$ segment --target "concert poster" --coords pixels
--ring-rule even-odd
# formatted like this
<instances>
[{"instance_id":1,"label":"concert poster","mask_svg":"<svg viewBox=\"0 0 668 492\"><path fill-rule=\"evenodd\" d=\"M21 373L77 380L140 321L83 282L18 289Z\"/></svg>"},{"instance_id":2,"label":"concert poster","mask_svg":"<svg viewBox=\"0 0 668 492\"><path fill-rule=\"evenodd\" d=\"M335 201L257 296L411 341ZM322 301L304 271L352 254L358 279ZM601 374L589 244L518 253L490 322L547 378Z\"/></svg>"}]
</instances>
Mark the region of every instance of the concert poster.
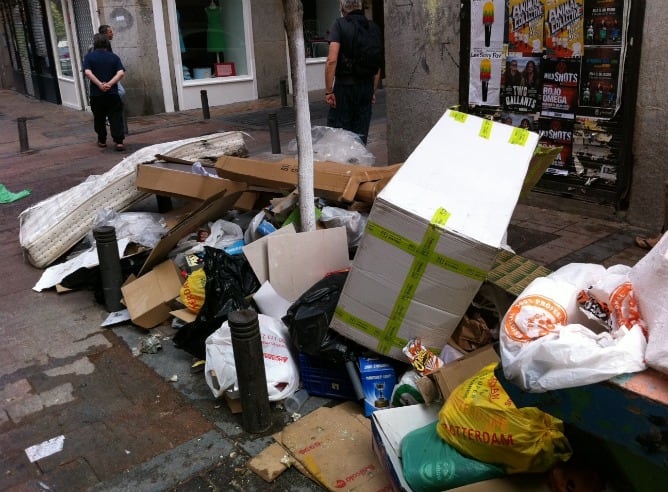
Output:
<instances>
[{"instance_id":1,"label":"concert poster","mask_svg":"<svg viewBox=\"0 0 668 492\"><path fill-rule=\"evenodd\" d=\"M619 86L621 47L586 47L584 56L582 60L582 75L578 115L608 118L614 116L620 104Z\"/></svg>"},{"instance_id":2,"label":"concert poster","mask_svg":"<svg viewBox=\"0 0 668 492\"><path fill-rule=\"evenodd\" d=\"M520 53L525 56L529 56L533 54L542 54L543 48L543 27L544 13L543 0L509 0L508 5L508 51Z\"/></svg>"},{"instance_id":3,"label":"concert poster","mask_svg":"<svg viewBox=\"0 0 668 492\"><path fill-rule=\"evenodd\" d=\"M572 157L573 147L573 136L574 120L569 120L539 118L539 132L540 138L539 143L547 147L562 147L562 149L546 172L546 174L559 175L568 175L569 171L573 169Z\"/></svg>"},{"instance_id":4,"label":"concert poster","mask_svg":"<svg viewBox=\"0 0 668 492\"><path fill-rule=\"evenodd\" d=\"M568 58L582 56L584 41L584 0L545 0L544 35L545 50L548 56Z\"/></svg>"},{"instance_id":5,"label":"concert poster","mask_svg":"<svg viewBox=\"0 0 668 492\"><path fill-rule=\"evenodd\" d=\"M542 81L541 72L541 65L542 59L540 56L530 57L524 57L517 53L508 53L503 71L501 85L502 105L505 110L519 112L535 112L539 110L540 94L540 86Z\"/></svg>"},{"instance_id":6,"label":"concert poster","mask_svg":"<svg viewBox=\"0 0 668 492\"><path fill-rule=\"evenodd\" d=\"M574 119L578 106L578 92L580 76L580 59L558 58L549 58L542 61L543 84L541 106L541 116L569 119Z\"/></svg>"},{"instance_id":7,"label":"concert poster","mask_svg":"<svg viewBox=\"0 0 668 492\"><path fill-rule=\"evenodd\" d=\"M584 22L585 42L585 46L598 45L603 45L622 46L622 41L624 20L624 0L587 0L585 7Z\"/></svg>"}]
</instances>

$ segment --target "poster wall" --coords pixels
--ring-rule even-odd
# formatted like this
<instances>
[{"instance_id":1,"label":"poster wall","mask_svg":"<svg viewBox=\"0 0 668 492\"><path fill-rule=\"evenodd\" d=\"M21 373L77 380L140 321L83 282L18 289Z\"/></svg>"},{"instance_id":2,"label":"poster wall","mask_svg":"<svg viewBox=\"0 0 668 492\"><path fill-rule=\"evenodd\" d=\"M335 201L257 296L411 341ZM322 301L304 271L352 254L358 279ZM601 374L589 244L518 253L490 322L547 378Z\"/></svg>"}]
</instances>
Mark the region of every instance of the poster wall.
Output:
<instances>
[{"instance_id":1,"label":"poster wall","mask_svg":"<svg viewBox=\"0 0 668 492\"><path fill-rule=\"evenodd\" d=\"M605 137L596 130L586 130L601 127L596 123L610 121L620 110L625 40L631 0L470 0L471 37L468 102L470 107L505 123L539 132L541 145L563 148L547 174L604 179L612 184L616 179L607 158L597 158L603 153ZM595 162L594 168L581 162Z\"/></svg>"}]
</instances>

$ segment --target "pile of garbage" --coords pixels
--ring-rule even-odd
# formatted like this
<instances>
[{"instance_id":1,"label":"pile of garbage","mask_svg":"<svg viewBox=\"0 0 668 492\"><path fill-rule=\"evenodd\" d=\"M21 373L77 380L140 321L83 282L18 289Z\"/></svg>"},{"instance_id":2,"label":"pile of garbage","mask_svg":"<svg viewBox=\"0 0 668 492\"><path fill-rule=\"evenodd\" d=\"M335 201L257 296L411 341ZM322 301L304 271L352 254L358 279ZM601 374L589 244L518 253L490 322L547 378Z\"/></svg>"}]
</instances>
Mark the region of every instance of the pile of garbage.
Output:
<instances>
[{"instance_id":1,"label":"pile of garbage","mask_svg":"<svg viewBox=\"0 0 668 492\"><path fill-rule=\"evenodd\" d=\"M593 384L621 374L643 371L648 365L666 373L665 312L668 239L664 238L636 267L573 264L554 272L521 279L513 277L514 292L491 279L490 271L522 258L499 256L506 230L537 145L537 135L449 110L404 164L379 168L355 145L345 146L344 162L337 162L329 141L314 169L316 231L300 231L297 161L289 156L244 156L243 144L214 155L210 151L176 155L157 149L122 164L125 182L128 168L135 170L132 200L97 209L82 221L89 225L75 250L47 268L35 289L97 285L98 300L105 301L94 229L112 226L116 233L122 273L119 285L126 317L113 313L114 322L129 321L146 330L167 322L177 329L173 343L204 363L204 376L214 398L243 399L235 359L230 313L251 311L257 314L268 401L280 402L296 414L309 394L356 402L371 427L361 431L369 441L369 470L384 468L387 474L353 473L329 468L317 445L296 453L299 442L282 444L294 457L321 470L314 478L330 489L338 479L367 491L389 486L402 490L447 490L489 480L490 491L497 480L518 474L555 474L574 454L561 419L537 408L516 406L509 388L532 394ZM162 212L127 211L140 198L153 194L183 201L182 207ZM24 213L21 238L35 238L33 214ZM60 196L59 204L87 200L80 189ZM603 480L593 475L589 490L603 490Z\"/></svg>"}]
</instances>

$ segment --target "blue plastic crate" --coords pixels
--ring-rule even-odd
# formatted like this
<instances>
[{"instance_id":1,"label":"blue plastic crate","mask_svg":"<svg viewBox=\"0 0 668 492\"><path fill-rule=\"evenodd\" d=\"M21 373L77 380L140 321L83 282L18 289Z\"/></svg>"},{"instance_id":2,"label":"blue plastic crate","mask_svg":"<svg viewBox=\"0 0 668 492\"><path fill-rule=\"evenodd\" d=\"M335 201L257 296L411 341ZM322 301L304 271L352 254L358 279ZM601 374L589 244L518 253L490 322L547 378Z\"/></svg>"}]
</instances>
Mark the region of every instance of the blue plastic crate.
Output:
<instances>
[{"instance_id":1,"label":"blue plastic crate","mask_svg":"<svg viewBox=\"0 0 668 492\"><path fill-rule=\"evenodd\" d=\"M357 400L356 395L348 374L343 364L339 365L332 362L314 357L300 352L299 357L299 363L302 382L304 387L310 395L342 399Z\"/></svg>"}]
</instances>

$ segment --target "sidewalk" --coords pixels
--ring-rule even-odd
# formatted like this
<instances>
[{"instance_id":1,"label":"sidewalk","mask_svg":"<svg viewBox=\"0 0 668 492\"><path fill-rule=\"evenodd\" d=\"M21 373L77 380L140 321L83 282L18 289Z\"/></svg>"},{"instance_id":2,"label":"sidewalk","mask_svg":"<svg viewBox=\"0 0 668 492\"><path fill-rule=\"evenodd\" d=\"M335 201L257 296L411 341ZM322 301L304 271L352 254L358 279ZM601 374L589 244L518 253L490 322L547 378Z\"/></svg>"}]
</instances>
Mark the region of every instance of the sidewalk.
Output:
<instances>
[{"instance_id":1,"label":"sidewalk","mask_svg":"<svg viewBox=\"0 0 668 492\"><path fill-rule=\"evenodd\" d=\"M134 357L131 350L147 332L131 325L108 329L99 326L108 313L94 301L92 292L82 291L58 294L52 291L36 293L32 289L42 273L23 260L19 242L18 214L30 205L80 183L91 175L106 172L128 154L150 144L238 128L247 133L250 154L271 149L269 131L260 124L268 111L287 112L276 98L211 108L211 118L204 121L201 110L130 118L126 154L96 147L91 114L29 99L10 91L0 91L0 182L13 192L30 189L30 196L0 207L0 245L4 280L0 298L0 388L0 444L3 473L0 479L1 490L299 490L305 492L323 489L291 468L270 485L245 468L248 460L272 442L271 435L289 422L289 417L281 408L272 408L272 429L261 436L248 435L241 427L239 415L232 415L223 402L214 400L201 374L190 374L191 357L171 344L172 327L164 326L150 332L163 335L163 349L156 354ZM646 253L632 243L635 234L650 232L635 230L606 211L582 215L535 205L546 197L533 197L517 207L509 229L508 244L521 254L553 269L571 262L632 265ZM380 166L387 164L384 105L378 104L368 143ZM63 451L30 463L25 451L29 447L64 435ZM29 152L20 153L16 118L27 117ZM288 118L280 127L281 144L285 147L295 134ZM329 401L312 396L305 410L309 412ZM313 116L322 115L321 99L314 95L311 109Z\"/></svg>"}]
</instances>

